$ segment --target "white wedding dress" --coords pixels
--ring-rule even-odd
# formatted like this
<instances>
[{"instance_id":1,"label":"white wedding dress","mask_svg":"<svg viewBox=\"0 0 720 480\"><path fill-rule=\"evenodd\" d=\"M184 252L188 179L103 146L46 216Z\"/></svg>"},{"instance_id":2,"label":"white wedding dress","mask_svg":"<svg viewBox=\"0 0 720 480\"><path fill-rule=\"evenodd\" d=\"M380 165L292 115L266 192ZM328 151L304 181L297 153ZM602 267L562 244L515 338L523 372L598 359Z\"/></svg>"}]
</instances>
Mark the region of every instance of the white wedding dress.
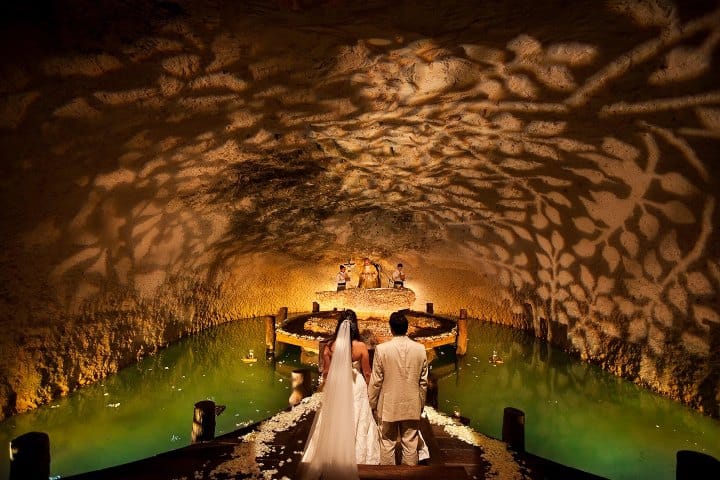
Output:
<instances>
[{"instance_id":1,"label":"white wedding dress","mask_svg":"<svg viewBox=\"0 0 720 480\"><path fill-rule=\"evenodd\" d=\"M348 320L339 329L335 344L333 358L323 390L322 402L313 422L298 472L299 476L302 480L311 480L358 479L357 464L379 464L380 456L379 430L373 417L369 404L366 384L363 376L360 372L359 362L351 363L351 349Z\"/></svg>"},{"instance_id":2,"label":"white wedding dress","mask_svg":"<svg viewBox=\"0 0 720 480\"><path fill-rule=\"evenodd\" d=\"M360 362L356 361L352 363L353 381L353 398L355 429L355 453L357 464L379 465L380 461L380 434L369 404L367 385L361 371Z\"/></svg>"}]
</instances>

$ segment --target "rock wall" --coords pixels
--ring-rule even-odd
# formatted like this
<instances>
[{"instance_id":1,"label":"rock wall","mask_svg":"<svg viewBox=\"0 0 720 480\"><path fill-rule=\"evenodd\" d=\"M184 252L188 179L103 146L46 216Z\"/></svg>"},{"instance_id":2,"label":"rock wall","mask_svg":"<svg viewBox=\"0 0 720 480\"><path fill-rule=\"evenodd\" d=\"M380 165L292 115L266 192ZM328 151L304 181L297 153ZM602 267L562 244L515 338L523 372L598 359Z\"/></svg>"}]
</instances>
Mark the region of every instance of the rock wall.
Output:
<instances>
[{"instance_id":1,"label":"rock wall","mask_svg":"<svg viewBox=\"0 0 720 480\"><path fill-rule=\"evenodd\" d=\"M95 2L72 0L38 6L3 6L0 34L0 134L3 249L0 253L0 401L3 416L26 410L96 380L181 337L220 322L277 312L278 307L307 312L316 291L333 289L337 264L368 255L388 270L402 261L419 310L432 301L440 314L467 309L470 316L527 329L586 360L715 417L719 416L720 254L717 174L713 172L720 133L717 48L720 38L720 6L712 2L674 4L664 1L561 2L384 2L221 2Z\"/></svg>"}]
</instances>

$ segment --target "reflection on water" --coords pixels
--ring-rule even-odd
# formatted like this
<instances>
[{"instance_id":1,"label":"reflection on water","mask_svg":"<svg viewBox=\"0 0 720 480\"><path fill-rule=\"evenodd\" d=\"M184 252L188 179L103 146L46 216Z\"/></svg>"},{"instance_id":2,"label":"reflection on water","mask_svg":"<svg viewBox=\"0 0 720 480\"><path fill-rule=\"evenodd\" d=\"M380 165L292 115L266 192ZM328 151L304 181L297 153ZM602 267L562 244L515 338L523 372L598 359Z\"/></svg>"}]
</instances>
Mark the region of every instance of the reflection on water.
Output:
<instances>
[{"instance_id":1,"label":"reflection on water","mask_svg":"<svg viewBox=\"0 0 720 480\"><path fill-rule=\"evenodd\" d=\"M98 384L86 388L66 398L32 412L0 422L0 443L6 446L13 437L32 430L46 431L50 434L52 475L68 475L115 465L184 446L189 443L194 402L209 398L228 408L217 418L216 435L228 432L248 423L265 418L287 406L290 393L289 375L283 372L282 365L275 372L262 357L252 365L241 361L251 348L256 352L264 351L264 328L261 320L248 320L241 323L224 325L182 341ZM8 448L2 448L0 453L2 479L8 476Z\"/></svg>"},{"instance_id":2,"label":"reflection on water","mask_svg":"<svg viewBox=\"0 0 720 480\"><path fill-rule=\"evenodd\" d=\"M457 363L457 370L449 370L451 353L441 354L435 370L446 374L439 382L440 408L449 413L457 406L464 416L470 417L474 428L493 437L501 438L503 407L510 406L524 410L526 423L526 449L538 455L615 480L647 478L660 479L675 479L675 453L682 449L697 450L720 459L720 423L592 366L571 360L568 356L523 333L492 325L470 322L468 354ZM503 364L493 365L489 361L494 349L503 359Z\"/></svg>"},{"instance_id":3,"label":"reflection on water","mask_svg":"<svg viewBox=\"0 0 720 480\"><path fill-rule=\"evenodd\" d=\"M643 478L674 479L675 453L682 448L701 451L720 458L720 423L590 366L572 361L569 357L524 334L493 325L470 322L468 354L455 364L452 350L443 350L433 364L433 371L442 377L439 383L440 408L450 414L456 406L478 431L500 438L503 407L513 406L526 412L526 446L528 451L614 480ZM18 435L34 429L50 433L53 475L65 476L129 461L189 444L193 403L208 398L228 407L217 419L217 436L250 422L262 419L287 406L290 393L290 370L300 362L298 350L290 348L274 369L260 354L256 364L241 361L250 351L264 352L264 326L260 320L249 320L221 326L182 341L110 378L45 407L0 423L0 440L4 445ZM8 475L8 451L0 448L2 479ZM494 350L505 361L493 366L489 360Z\"/></svg>"}]
</instances>

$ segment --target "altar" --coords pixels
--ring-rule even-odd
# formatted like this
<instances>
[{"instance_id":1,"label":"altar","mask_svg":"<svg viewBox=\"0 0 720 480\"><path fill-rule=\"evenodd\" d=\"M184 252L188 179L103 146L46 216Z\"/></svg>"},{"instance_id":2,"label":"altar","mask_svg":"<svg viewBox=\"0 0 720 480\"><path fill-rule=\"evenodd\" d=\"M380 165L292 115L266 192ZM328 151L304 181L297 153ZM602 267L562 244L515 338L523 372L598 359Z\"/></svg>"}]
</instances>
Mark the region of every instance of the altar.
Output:
<instances>
[{"instance_id":1,"label":"altar","mask_svg":"<svg viewBox=\"0 0 720 480\"><path fill-rule=\"evenodd\" d=\"M315 294L317 302L324 307L331 309L349 309L359 312L371 312L384 313L408 309L412 308L416 298L413 290L406 288L353 288L339 291L320 291Z\"/></svg>"}]
</instances>

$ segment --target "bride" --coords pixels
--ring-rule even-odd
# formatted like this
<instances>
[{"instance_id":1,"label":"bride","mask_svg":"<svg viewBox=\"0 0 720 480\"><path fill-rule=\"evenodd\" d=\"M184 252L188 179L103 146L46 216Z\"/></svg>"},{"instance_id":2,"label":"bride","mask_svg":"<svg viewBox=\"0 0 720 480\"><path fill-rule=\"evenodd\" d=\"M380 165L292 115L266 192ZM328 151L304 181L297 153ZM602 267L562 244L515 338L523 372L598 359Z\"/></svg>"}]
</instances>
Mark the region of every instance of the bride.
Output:
<instances>
[{"instance_id":1,"label":"bride","mask_svg":"<svg viewBox=\"0 0 720 480\"><path fill-rule=\"evenodd\" d=\"M367 383L371 374L368 348L360 337L356 315L352 310L346 310L339 321L334 338L327 345L323 353L324 362L323 377L323 397L322 404L313 421L299 470L302 480L358 478L357 464L380 464L380 442L379 431L370 409L367 392Z\"/></svg>"}]
</instances>

